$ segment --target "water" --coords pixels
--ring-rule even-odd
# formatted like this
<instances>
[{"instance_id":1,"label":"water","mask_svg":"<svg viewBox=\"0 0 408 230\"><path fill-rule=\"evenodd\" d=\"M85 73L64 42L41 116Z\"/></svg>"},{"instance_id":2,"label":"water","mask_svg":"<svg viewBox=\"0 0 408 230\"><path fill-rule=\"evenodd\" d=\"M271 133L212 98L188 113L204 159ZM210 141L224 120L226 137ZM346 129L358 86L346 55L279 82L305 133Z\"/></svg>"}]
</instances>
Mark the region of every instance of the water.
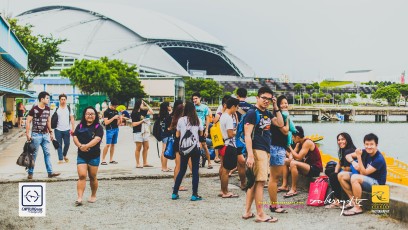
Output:
<instances>
[{"instance_id":1,"label":"water","mask_svg":"<svg viewBox=\"0 0 408 230\"><path fill-rule=\"evenodd\" d=\"M337 157L337 153L338 149L336 135L342 132L348 132L351 136L356 147L359 148L364 148L363 139L365 135L372 132L379 137L378 149L386 154L402 161L408 164L408 123L403 121L407 118L404 116L390 116L390 122L382 123L374 123L374 116L357 116L354 122L311 122L311 116L296 116L292 118L296 126L297 125L301 125L304 129L306 135L318 134L324 136L324 140L317 142L320 144L320 148L323 152L331 155ZM407 146L403 145L407 143Z\"/></svg>"}]
</instances>

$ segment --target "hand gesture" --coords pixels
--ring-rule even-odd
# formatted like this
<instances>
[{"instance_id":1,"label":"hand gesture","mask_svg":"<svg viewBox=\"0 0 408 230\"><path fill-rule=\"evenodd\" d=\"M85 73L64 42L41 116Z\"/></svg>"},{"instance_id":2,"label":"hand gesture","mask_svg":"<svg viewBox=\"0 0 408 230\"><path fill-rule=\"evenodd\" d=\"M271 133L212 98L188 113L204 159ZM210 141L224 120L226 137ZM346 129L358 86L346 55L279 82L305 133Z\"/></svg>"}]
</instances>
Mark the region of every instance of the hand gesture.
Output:
<instances>
[{"instance_id":1,"label":"hand gesture","mask_svg":"<svg viewBox=\"0 0 408 230\"><path fill-rule=\"evenodd\" d=\"M252 156L248 156L246 163L246 164L248 168L252 168L254 163L254 157Z\"/></svg>"}]
</instances>

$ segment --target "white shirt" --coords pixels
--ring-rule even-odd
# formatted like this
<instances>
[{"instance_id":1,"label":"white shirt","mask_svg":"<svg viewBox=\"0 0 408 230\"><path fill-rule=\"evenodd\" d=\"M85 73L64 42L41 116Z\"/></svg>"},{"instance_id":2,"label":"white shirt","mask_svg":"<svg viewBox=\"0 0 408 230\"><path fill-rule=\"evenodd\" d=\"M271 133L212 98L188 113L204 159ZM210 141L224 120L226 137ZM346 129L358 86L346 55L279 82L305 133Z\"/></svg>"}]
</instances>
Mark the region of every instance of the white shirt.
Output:
<instances>
[{"instance_id":1,"label":"white shirt","mask_svg":"<svg viewBox=\"0 0 408 230\"><path fill-rule=\"evenodd\" d=\"M187 145L191 142L189 141L196 143L196 144L198 148L200 144L199 141L199 131L203 131L204 128L203 127L201 120L200 121L200 125L198 126L191 126L189 122L188 123L187 118L186 116L179 118L177 125L177 131L180 131L180 145L185 144L181 142L183 142L183 138L188 128L193 134L193 138L190 138L192 139L188 141Z\"/></svg>"},{"instance_id":2,"label":"white shirt","mask_svg":"<svg viewBox=\"0 0 408 230\"><path fill-rule=\"evenodd\" d=\"M56 110L58 117L58 123L56 129L60 131L65 131L70 130L70 120L68 106L65 106L65 108L60 107ZM72 110L71 108L71 115L73 115Z\"/></svg>"},{"instance_id":3,"label":"white shirt","mask_svg":"<svg viewBox=\"0 0 408 230\"><path fill-rule=\"evenodd\" d=\"M230 115L226 112L222 114L220 120L220 126L222 134L224 140L224 144L225 146L232 145L230 146L235 146L235 136L232 138L228 138L228 130L234 130L236 127L236 122L234 122L235 118L235 116Z\"/></svg>"}]
</instances>

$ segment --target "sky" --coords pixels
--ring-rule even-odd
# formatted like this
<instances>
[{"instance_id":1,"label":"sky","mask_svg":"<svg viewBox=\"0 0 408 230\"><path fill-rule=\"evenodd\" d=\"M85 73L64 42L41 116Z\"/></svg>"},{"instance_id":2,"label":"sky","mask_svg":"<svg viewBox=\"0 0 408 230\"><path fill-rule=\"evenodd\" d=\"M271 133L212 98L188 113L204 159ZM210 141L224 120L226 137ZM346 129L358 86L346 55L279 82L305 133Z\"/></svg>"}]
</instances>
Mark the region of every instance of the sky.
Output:
<instances>
[{"instance_id":1,"label":"sky","mask_svg":"<svg viewBox=\"0 0 408 230\"><path fill-rule=\"evenodd\" d=\"M328 79L341 79L348 70L373 70L378 80L389 80L396 81L404 70L408 70L408 33L406 23L408 19L408 1L402 0L344 0L338 1L324 0L188 0L110 0L120 4L126 4L159 12L182 20L202 29L220 40L228 50L251 66L258 76L278 78L286 74L291 81L306 82ZM38 5L49 2L45 0L0 0L0 11L15 15L25 9ZM97 0L105 3L109 0Z\"/></svg>"}]
</instances>

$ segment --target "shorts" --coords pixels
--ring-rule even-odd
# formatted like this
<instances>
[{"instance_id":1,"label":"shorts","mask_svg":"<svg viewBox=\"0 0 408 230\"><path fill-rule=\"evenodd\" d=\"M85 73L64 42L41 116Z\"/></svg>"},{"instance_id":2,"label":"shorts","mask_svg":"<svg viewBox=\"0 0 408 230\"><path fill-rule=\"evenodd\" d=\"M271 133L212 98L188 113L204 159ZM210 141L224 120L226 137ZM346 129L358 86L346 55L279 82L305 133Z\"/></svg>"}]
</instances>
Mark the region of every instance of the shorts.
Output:
<instances>
[{"instance_id":1,"label":"shorts","mask_svg":"<svg viewBox=\"0 0 408 230\"><path fill-rule=\"evenodd\" d=\"M305 176L310 177L316 177L320 176L320 169L313 165L310 165L310 169L307 175Z\"/></svg>"},{"instance_id":2,"label":"shorts","mask_svg":"<svg viewBox=\"0 0 408 230\"><path fill-rule=\"evenodd\" d=\"M162 141L164 144L168 144L167 143L169 139L169 137L164 137L163 139L162 137Z\"/></svg>"},{"instance_id":3,"label":"shorts","mask_svg":"<svg viewBox=\"0 0 408 230\"><path fill-rule=\"evenodd\" d=\"M243 152L243 147L238 147L236 148L237 154L238 155L244 155L245 158L245 154L243 154L242 150Z\"/></svg>"},{"instance_id":4,"label":"shorts","mask_svg":"<svg viewBox=\"0 0 408 230\"><path fill-rule=\"evenodd\" d=\"M258 182L263 182L267 181L268 177L268 168L269 170L268 163L268 154L267 152L262 150L258 150L254 149L253 151L254 157L254 163L253 170L255 177L255 181Z\"/></svg>"},{"instance_id":5,"label":"shorts","mask_svg":"<svg viewBox=\"0 0 408 230\"><path fill-rule=\"evenodd\" d=\"M231 170L237 167L237 159L236 148L232 146L226 146L225 148L225 152L223 156L223 167L228 170Z\"/></svg>"},{"instance_id":6,"label":"shorts","mask_svg":"<svg viewBox=\"0 0 408 230\"><path fill-rule=\"evenodd\" d=\"M133 141L136 142L145 142L149 140L150 134L143 134L140 132L136 132L138 133L133 133Z\"/></svg>"},{"instance_id":7,"label":"shorts","mask_svg":"<svg viewBox=\"0 0 408 230\"><path fill-rule=\"evenodd\" d=\"M116 129L106 129L106 144L117 144L119 128L114 128Z\"/></svg>"},{"instance_id":8,"label":"shorts","mask_svg":"<svg viewBox=\"0 0 408 230\"><path fill-rule=\"evenodd\" d=\"M19 118L22 117L24 117L24 112L22 110L18 110L18 114L17 112Z\"/></svg>"},{"instance_id":9,"label":"shorts","mask_svg":"<svg viewBox=\"0 0 408 230\"><path fill-rule=\"evenodd\" d=\"M275 146L271 145L270 150L270 166L283 166L286 156L286 151L284 147L279 146Z\"/></svg>"},{"instance_id":10,"label":"shorts","mask_svg":"<svg viewBox=\"0 0 408 230\"><path fill-rule=\"evenodd\" d=\"M87 164L93 166L99 166L100 162L100 157L95 158L91 159L85 159L79 156L77 156L77 165L82 164Z\"/></svg>"},{"instance_id":11,"label":"shorts","mask_svg":"<svg viewBox=\"0 0 408 230\"><path fill-rule=\"evenodd\" d=\"M377 180L371 177L363 175L360 176L363 176L363 181L361 185L363 191L370 192L372 192L372 185L377 185L379 184ZM353 174L350 171L350 178L355 174Z\"/></svg>"}]
</instances>

